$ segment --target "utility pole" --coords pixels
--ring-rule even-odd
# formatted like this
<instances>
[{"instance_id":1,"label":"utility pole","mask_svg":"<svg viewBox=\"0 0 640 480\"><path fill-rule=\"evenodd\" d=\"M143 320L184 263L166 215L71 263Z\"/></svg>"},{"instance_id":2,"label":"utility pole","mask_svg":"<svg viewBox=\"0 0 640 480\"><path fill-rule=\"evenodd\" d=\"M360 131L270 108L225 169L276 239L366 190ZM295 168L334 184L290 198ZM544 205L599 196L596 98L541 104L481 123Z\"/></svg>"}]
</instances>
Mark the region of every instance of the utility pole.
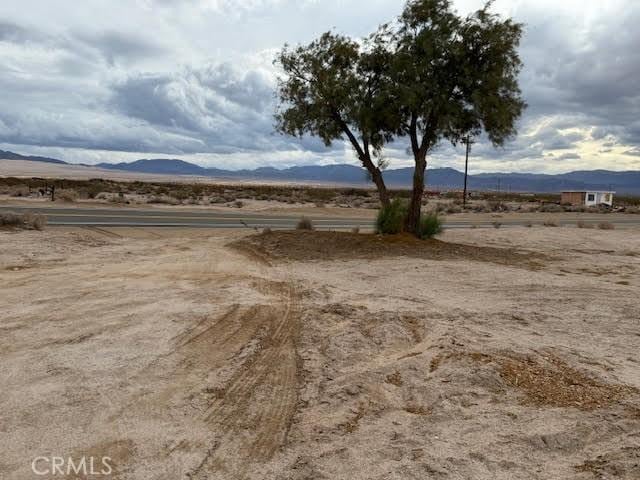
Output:
<instances>
[{"instance_id":1,"label":"utility pole","mask_svg":"<svg viewBox=\"0 0 640 480\"><path fill-rule=\"evenodd\" d=\"M463 207L466 207L467 198L468 176L468 166L470 150L471 140L468 134L464 143L466 143L466 148L465 169L464 180L463 203Z\"/></svg>"}]
</instances>

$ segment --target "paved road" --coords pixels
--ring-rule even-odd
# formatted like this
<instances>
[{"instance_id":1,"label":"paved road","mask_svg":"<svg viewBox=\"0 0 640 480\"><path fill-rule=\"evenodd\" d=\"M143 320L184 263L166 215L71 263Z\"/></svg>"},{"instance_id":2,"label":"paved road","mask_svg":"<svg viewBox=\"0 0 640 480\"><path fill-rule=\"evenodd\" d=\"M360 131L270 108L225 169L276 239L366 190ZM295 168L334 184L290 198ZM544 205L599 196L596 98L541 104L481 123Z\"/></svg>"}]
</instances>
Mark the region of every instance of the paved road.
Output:
<instances>
[{"instance_id":1,"label":"paved road","mask_svg":"<svg viewBox=\"0 0 640 480\"><path fill-rule=\"evenodd\" d=\"M258 228L289 229L294 227L301 215L267 215L255 213L246 213L241 211L225 213L181 210L92 208L70 207L44 207L2 206L0 208L0 213L12 211L17 213L26 212L41 213L47 215L48 225L85 226L141 227L180 227L203 228ZM500 218L492 218L486 215L478 215L473 218L445 218L445 228L493 227L493 222L498 220L504 227L525 225L531 222L540 224L548 217L554 218L559 225L575 225L579 219L589 223L609 222L621 227L640 225L640 215L601 215L585 214L537 215L533 218L523 213L522 217ZM364 229L373 227L373 220L365 218L327 217L312 217L313 223L318 229L350 229L357 226Z\"/></svg>"}]
</instances>

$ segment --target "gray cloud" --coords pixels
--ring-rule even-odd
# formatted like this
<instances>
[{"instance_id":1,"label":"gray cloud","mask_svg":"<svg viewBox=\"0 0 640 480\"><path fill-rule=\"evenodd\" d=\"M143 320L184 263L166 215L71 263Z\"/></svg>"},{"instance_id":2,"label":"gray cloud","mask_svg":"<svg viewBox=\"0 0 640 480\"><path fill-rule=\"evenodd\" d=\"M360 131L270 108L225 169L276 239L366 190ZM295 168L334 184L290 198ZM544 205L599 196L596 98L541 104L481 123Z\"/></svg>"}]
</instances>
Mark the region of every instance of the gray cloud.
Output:
<instances>
[{"instance_id":1,"label":"gray cloud","mask_svg":"<svg viewBox=\"0 0 640 480\"><path fill-rule=\"evenodd\" d=\"M293 139L273 133L275 71L271 63L273 52L285 42L305 42L329 28L359 37L400 12L402 2L395 0L372 0L363 11L362 2L271 0L170 1L158 0L78 3L65 0L44 4L35 0L0 4L0 89L5 96L0 114L0 143L53 149L64 157L64 148L113 153L113 160L139 152L178 155L207 155L218 160L225 158L235 165L280 164L354 161L351 150L342 144L329 149L314 138ZM530 107L520 123L520 136L498 150L481 137L473 149L475 168L556 169L580 160L587 169L598 153L608 157L612 168L637 155L640 142L640 91L636 85L640 74L640 4L634 1L612 0L612 4L589 0L562 5L549 1L513 3L497 0L495 8L527 24L521 51L525 66L521 79L523 92ZM433 152L433 165L459 165L461 150L444 145ZM405 139L399 139L384 154L398 166L408 161ZM462 12L481 6L482 0L456 0ZM596 142L590 153L583 148L587 142Z\"/></svg>"}]
</instances>

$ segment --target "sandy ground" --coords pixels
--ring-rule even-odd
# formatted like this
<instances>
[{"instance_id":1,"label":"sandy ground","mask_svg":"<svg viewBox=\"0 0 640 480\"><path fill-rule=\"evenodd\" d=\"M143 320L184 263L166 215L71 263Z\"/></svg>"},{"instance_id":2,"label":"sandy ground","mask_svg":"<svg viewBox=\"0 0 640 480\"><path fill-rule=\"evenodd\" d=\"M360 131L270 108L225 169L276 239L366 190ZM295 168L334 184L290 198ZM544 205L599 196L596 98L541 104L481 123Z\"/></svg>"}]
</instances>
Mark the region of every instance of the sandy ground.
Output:
<instances>
[{"instance_id":1,"label":"sandy ground","mask_svg":"<svg viewBox=\"0 0 640 480\"><path fill-rule=\"evenodd\" d=\"M640 231L605 231L542 227L529 229L450 231L440 237L443 241L529 253L535 262L496 262L493 256L390 256L380 252L366 259L292 259L286 242L243 241L244 232L134 229L49 229L44 232L0 232L0 479L34 479L30 464L36 456L110 456L118 479L561 479L640 478L640 302ZM242 250L227 245L238 240L245 242Z\"/></svg>"}]
</instances>

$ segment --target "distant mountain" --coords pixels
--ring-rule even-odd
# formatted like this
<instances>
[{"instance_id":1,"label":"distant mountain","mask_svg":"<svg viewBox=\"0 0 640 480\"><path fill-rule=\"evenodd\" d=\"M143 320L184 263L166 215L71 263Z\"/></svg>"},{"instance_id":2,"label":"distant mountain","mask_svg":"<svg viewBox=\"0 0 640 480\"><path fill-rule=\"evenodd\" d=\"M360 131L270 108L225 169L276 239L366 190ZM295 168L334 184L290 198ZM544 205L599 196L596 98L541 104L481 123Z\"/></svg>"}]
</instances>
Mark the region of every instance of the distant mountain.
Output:
<instances>
[{"instance_id":1,"label":"distant mountain","mask_svg":"<svg viewBox=\"0 0 640 480\"><path fill-rule=\"evenodd\" d=\"M52 158L36 156L26 156L11 152L7 151L0 150L0 160L22 160L44 162L48 163L61 164L67 164L67 162L60 160Z\"/></svg>"},{"instance_id":2,"label":"distant mountain","mask_svg":"<svg viewBox=\"0 0 640 480\"><path fill-rule=\"evenodd\" d=\"M253 170L243 170L233 171L214 168L204 168L197 165L179 160L140 160L132 163L108 164L97 165L103 168L159 174L194 175L241 180L264 180L275 181L328 183L361 186L370 185L366 172L362 168L350 165L298 166L282 169L264 167ZM564 190L614 190L622 194L640 194L640 171L617 172L602 170L580 171L554 175L523 173L486 173L469 176L469 188L479 190L495 190L521 192L556 192ZM462 187L464 180L464 174L452 168L441 168L427 170L427 182L430 188L458 189ZM384 179L390 188L406 188L412 184L413 168L402 168L384 171Z\"/></svg>"},{"instance_id":3,"label":"distant mountain","mask_svg":"<svg viewBox=\"0 0 640 480\"><path fill-rule=\"evenodd\" d=\"M151 160L143 159L128 163L124 162L115 164L101 163L95 166L100 168L114 170L123 170L132 172L145 173L184 175L200 175L209 176L208 170L204 168L194 164L180 160L174 159L153 159Z\"/></svg>"},{"instance_id":4,"label":"distant mountain","mask_svg":"<svg viewBox=\"0 0 640 480\"><path fill-rule=\"evenodd\" d=\"M178 159L144 159L128 163L126 162L115 164L102 163L95 166L103 169L169 175L194 175L236 180L306 182L340 184L352 186L371 186L367 174L362 168L351 165L302 166L279 169L268 167L262 167L257 169L233 171L215 168L207 168ZM477 190L495 190L519 192L558 192L564 190L613 190L621 194L640 195L640 171L631 171L619 172L603 170L579 171L555 175L523 173L484 173L469 176L469 188ZM427 183L430 189L461 189L465 178L463 173L451 168L441 168L427 170ZM384 171L384 178L389 188L406 188L412 185L413 168L403 168ZM28 160L62 164L67 163L59 160L43 157L25 156L0 150L0 159L17 160Z\"/></svg>"}]
</instances>

